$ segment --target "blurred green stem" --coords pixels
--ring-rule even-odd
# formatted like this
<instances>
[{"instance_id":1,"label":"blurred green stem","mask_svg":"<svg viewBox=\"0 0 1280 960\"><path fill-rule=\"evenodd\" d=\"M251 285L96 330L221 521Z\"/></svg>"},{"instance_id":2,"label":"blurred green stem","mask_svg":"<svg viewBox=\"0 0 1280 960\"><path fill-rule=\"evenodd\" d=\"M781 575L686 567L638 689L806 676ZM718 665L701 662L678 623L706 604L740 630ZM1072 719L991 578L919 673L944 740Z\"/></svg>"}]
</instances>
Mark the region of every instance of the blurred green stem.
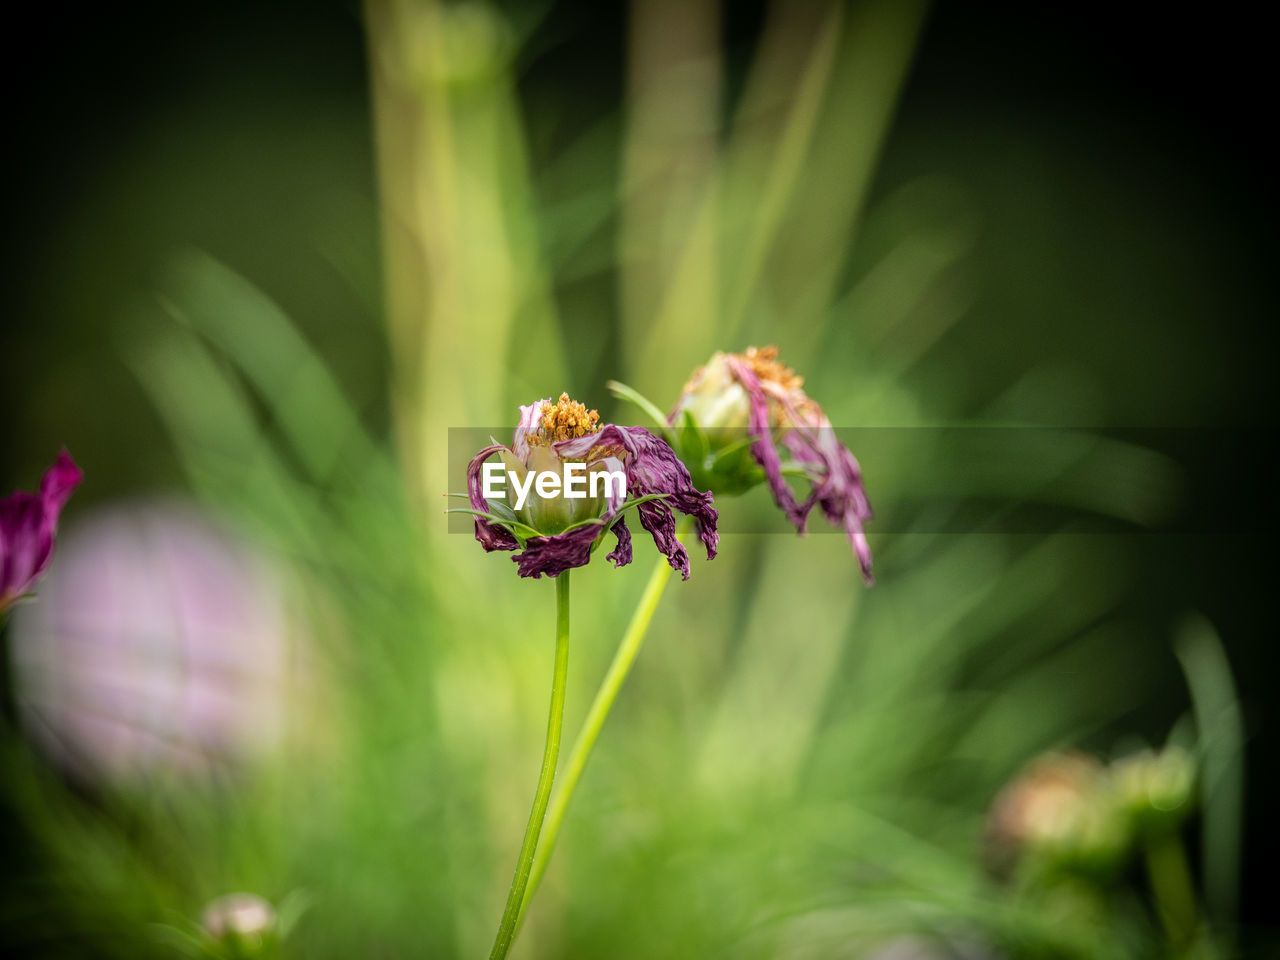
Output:
<instances>
[{"instance_id":1,"label":"blurred green stem","mask_svg":"<svg viewBox=\"0 0 1280 960\"><path fill-rule=\"evenodd\" d=\"M665 556L659 553L653 572L625 633L591 706L574 746L549 813L544 841L538 851L517 920L517 928L547 868L561 824L574 791L609 713L645 639L649 627L673 570ZM676 536L681 537L689 530L692 520L686 516L682 519Z\"/></svg>"},{"instance_id":2,"label":"blurred green stem","mask_svg":"<svg viewBox=\"0 0 1280 960\"><path fill-rule=\"evenodd\" d=\"M514 939L535 852L549 800L558 757L563 716L568 658L569 626L569 574L567 570L556 576L557 616L555 663L547 733L541 770L533 804L523 840L515 872L496 939L489 960L499 960L506 956Z\"/></svg>"},{"instance_id":3,"label":"blurred green stem","mask_svg":"<svg viewBox=\"0 0 1280 960\"><path fill-rule=\"evenodd\" d=\"M1192 940L1200 923L1193 884L1181 841L1177 835L1156 838L1149 842L1145 851L1146 865L1157 911L1172 946L1178 955Z\"/></svg>"}]
</instances>

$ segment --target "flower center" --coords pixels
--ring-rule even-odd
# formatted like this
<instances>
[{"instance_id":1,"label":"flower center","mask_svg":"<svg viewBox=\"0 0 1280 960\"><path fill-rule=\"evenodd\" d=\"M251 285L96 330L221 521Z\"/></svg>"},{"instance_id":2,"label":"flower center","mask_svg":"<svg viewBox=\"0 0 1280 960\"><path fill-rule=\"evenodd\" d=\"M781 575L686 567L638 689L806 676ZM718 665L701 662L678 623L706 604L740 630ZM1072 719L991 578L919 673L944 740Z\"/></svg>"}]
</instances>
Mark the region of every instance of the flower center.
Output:
<instances>
[{"instance_id":1,"label":"flower center","mask_svg":"<svg viewBox=\"0 0 1280 960\"><path fill-rule=\"evenodd\" d=\"M562 393L556 402L544 401L541 410L541 417L537 429L529 433L528 442L532 445L550 444L583 436L600 430L598 410L589 410L581 403L572 400L567 393Z\"/></svg>"}]
</instances>

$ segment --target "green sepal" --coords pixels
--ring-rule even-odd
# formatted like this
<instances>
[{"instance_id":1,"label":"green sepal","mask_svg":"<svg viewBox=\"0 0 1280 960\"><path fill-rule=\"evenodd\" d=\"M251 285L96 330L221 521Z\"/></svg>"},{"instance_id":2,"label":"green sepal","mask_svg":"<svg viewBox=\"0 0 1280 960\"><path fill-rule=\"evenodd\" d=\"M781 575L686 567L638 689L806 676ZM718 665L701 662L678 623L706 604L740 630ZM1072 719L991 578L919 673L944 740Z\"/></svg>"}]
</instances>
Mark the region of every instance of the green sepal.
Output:
<instances>
[{"instance_id":1,"label":"green sepal","mask_svg":"<svg viewBox=\"0 0 1280 960\"><path fill-rule=\"evenodd\" d=\"M464 513L483 518L496 525L508 530L520 542L521 546L531 537L544 535L535 529L514 519L506 519L493 513L467 508L449 508L444 513ZM527 531L523 536L521 530Z\"/></svg>"}]
</instances>

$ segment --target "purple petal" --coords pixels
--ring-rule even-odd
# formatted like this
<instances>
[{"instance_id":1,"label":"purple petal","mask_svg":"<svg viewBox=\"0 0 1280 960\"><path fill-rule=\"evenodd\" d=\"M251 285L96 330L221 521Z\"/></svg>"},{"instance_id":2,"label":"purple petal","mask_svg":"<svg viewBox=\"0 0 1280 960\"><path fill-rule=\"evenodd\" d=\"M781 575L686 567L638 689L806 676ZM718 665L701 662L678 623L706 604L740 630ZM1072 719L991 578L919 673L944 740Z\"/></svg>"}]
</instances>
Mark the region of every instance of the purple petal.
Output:
<instances>
[{"instance_id":1,"label":"purple petal","mask_svg":"<svg viewBox=\"0 0 1280 960\"><path fill-rule=\"evenodd\" d=\"M651 534L659 550L667 556L670 566L681 573L682 579L687 580L690 573L690 565L688 553L676 537L676 526L674 516L664 501L658 500L640 504L637 508L642 526Z\"/></svg>"},{"instance_id":2,"label":"purple petal","mask_svg":"<svg viewBox=\"0 0 1280 960\"><path fill-rule=\"evenodd\" d=\"M481 449L469 462L467 474L468 493L472 509L490 512L490 506L483 496L480 476L483 463L492 455L507 448L498 443ZM497 550L516 550L519 544L514 535L508 530L481 517L476 517L474 521L475 527L475 537L488 553Z\"/></svg>"},{"instance_id":3,"label":"purple petal","mask_svg":"<svg viewBox=\"0 0 1280 960\"><path fill-rule=\"evenodd\" d=\"M768 398L759 380L748 365L730 356L729 361L735 377L747 392L750 404L748 427L749 435L755 438L751 448L752 456L764 471L775 501L800 533L804 533L808 513L812 506L812 501L802 505L798 504L793 492L783 477L780 458L773 440L770 421Z\"/></svg>"},{"instance_id":4,"label":"purple petal","mask_svg":"<svg viewBox=\"0 0 1280 960\"><path fill-rule=\"evenodd\" d=\"M600 458L591 462L588 467L601 466L605 472L626 474L626 466L622 459L613 455ZM610 489L610 495L606 504L605 519L611 519L620 510L626 498L616 485ZM628 491L630 488L630 481L628 481Z\"/></svg>"},{"instance_id":5,"label":"purple petal","mask_svg":"<svg viewBox=\"0 0 1280 960\"><path fill-rule=\"evenodd\" d=\"M831 523L844 529L858 560L865 580L869 584L875 582L871 570L871 555L862 525L872 518L872 511L864 488L860 467L855 457L839 440L829 421L819 410L809 416L809 423L790 429L784 441L794 460L811 468L816 477L811 494L801 508L806 514L813 505L820 505L824 514Z\"/></svg>"},{"instance_id":6,"label":"purple petal","mask_svg":"<svg viewBox=\"0 0 1280 960\"><path fill-rule=\"evenodd\" d=\"M779 384L763 384L748 365L730 357L729 361L735 377L747 392L750 400L749 431L755 441L752 446L753 457L764 470L776 502L800 533L804 532L808 514L818 504L830 522L843 528L858 559L865 581L873 583L870 551L862 526L873 515L863 485L860 467L850 451L839 441L829 421L815 402L798 391L790 393ZM790 424L783 442L792 460L808 468L814 478L812 490L803 503L798 502L782 475L780 458L772 436L769 401L775 400L781 408L783 422Z\"/></svg>"},{"instance_id":7,"label":"purple petal","mask_svg":"<svg viewBox=\"0 0 1280 960\"><path fill-rule=\"evenodd\" d=\"M601 524L588 524L553 536L532 537L526 542L525 549L511 558L518 564L518 572L521 577L539 578L544 575L554 578L566 570L586 565L590 559L592 546L601 533Z\"/></svg>"},{"instance_id":8,"label":"purple petal","mask_svg":"<svg viewBox=\"0 0 1280 960\"><path fill-rule=\"evenodd\" d=\"M688 576L688 558L684 548L675 537L672 507L694 518L699 536L705 547L708 559L714 558L718 544L717 515L712 494L698 491L694 486L688 470L666 442L642 427L626 427L610 424L593 434L560 442L555 445L558 453L567 459L585 458L596 448L620 448L626 453L622 459L628 482L628 495L667 494L666 500L646 502L638 507L642 524L651 534L673 567Z\"/></svg>"},{"instance_id":9,"label":"purple petal","mask_svg":"<svg viewBox=\"0 0 1280 960\"><path fill-rule=\"evenodd\" d=\"M871 553L863 529L863 524L873 516L863 483L860 466L851 452L838 439L828 420L823 416L813 438L818 455L825 461L826 474L815 487L814 494L830 522L843 527L858 558L863 575L868 584L873 582Z\"/></svg>"},{"instance_id":10,"label":"purple petal","mask_svg":"<svg viewBox=\"0 0 1280 960\"><path fill-rule=\"evenodd\" d=\"M632 562L632 554L631 535L624 518L619 517L613 525L612 530L616 538L616 545L614 550L606 555L606 559L612 561L617 568Z\"/></svg>"}]
</instances>

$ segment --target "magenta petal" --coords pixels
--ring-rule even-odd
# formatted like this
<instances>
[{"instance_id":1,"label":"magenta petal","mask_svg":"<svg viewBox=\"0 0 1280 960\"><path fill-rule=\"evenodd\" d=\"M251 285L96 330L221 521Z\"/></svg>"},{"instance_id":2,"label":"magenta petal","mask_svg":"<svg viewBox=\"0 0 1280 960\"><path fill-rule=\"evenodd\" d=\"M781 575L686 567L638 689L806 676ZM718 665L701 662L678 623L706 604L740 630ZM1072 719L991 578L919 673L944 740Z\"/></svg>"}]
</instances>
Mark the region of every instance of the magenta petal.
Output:
<instances>
[{"instance_id":1,"label":"magenta petal","mask_svg":"<svg viewBox=\"0 0 1280 960\"><path fill-rule=\"evenodd\" d=\"M42 480L40 495L47 512L52 516L52 522L56 525L57 518L65 504L75 489L83 481L83 472L74 462L65 447L59 454L55 462L45 474Z\"/></svg>"},{"instance_id":2,"label":"magenta petal","mask_svg":"<svg viewBox=\"0 0 1280 960\"><path fill-rule=\"evenodd\" d=\"M47 566L53 551L54 540L60 513L71 494L84 476L64 449L43 478L39 496L19 491L0 503L0 608L29 591Z\"/></svg>"},{"instance_id":3,"label":"magenta petal","mask_svg":"<svg viewBox=\"0 0 1280 960\"><path fill-rule=\"evenodd\" d=\"M4 608L7 602L27 592L46 562L52 547L52 535L44 531L44 508L41 499L27 492L18 492L0 503L0 608Z\"/></svg>"}]
</instances>

